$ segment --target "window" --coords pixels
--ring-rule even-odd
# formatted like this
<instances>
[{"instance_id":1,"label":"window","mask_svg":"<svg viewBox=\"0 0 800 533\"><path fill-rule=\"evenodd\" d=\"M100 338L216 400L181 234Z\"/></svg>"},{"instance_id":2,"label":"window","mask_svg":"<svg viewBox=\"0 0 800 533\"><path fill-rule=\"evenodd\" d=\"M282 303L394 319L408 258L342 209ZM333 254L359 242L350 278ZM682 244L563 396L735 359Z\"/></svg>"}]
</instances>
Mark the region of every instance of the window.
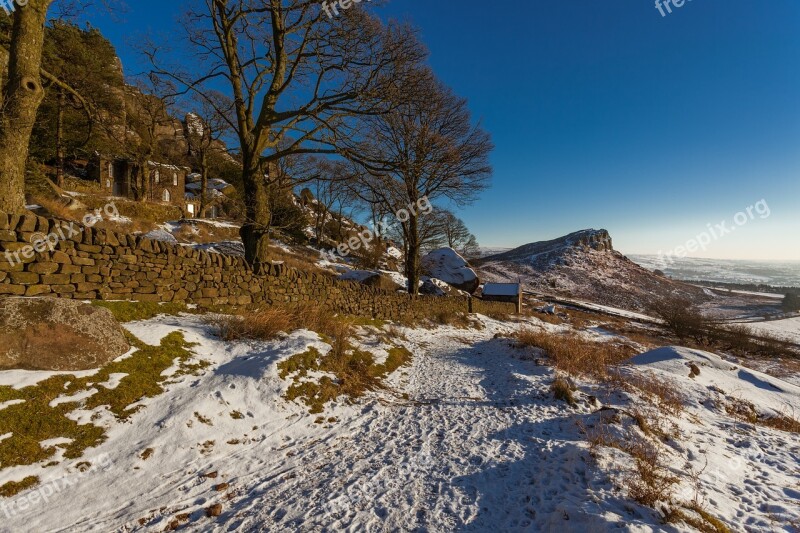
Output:
<instances>
[{"instance_id":1,"label":"window","mask_svg":"<svg viewBox=\"0 0 800 533\"><path fill-rule=\"evenodd\" d=\"M173 172L173 186L178 186L178 175L176 171L174 174Z\"/></svg>"},{"instance_id":2,"label":"window","mask_svg":"<svg viewBox=\"0 0 800 533\"><path fill-rule=\"evenodd\" d=\"M106 182L106 188L110 189L111 187L111 183L112 183L110 179L107 179Z\"/></svg>"},{"instance_id":3,"label":"window","mask_svg":"<svg viewBox=\"0 0 800 533\"><path fill-rule=\"evenodd\" d=\"M165 189L162 194L162 201L166 202L170 202L171 200L170 190Z\"/></svg>"},{"instance_id":4,"label":"window","mask_svg":"<svg viewBox=\"0 0 800 533\"><path fill-rule=\"evenodd\" d=\"M157 168L154 174L153 172L153 177L155 178L156 182L157 183L161 181L161 173L160 173Z\"/></svg>"},{"instance_id":5,"label":"window","mask_svg":"<svg viewBox=\"0 0 800 533\"><path fill-rule=\"evenodd\" d=\"M187 206L188 212L193 218L195 211L195 209L194 204L190 203Z\"/></svg>"}]
</instances>

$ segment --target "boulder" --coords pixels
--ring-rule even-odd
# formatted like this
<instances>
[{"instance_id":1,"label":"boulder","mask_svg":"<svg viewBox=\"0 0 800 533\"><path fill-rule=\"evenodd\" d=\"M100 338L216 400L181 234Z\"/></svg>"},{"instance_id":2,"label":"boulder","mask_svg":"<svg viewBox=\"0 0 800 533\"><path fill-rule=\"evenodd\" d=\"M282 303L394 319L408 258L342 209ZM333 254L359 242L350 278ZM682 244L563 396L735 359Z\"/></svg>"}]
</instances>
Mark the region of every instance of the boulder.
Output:
<instances>
[{"instance_id":1,"label":"boulder","mask_svg":"<svg viewBox=\"0 0 800 533\"><path fill-rule=\"evenodd\" d=\"M451 248L443 248L431 252L422 258L421 263L423 269L430 277L441 280L454 287L470 294L474 293L480 285L480 280L475 270L471 269L466 260Z\"/></svg>"},{"instance_id":2,"label":"boulder","mask_svg":"<svg viewBox=\"0 0 800 533\"><path fill-rule=\"evenodd\" d=\"M27 298L9 297L0 299L0 369L16 369L62 371L80 371L101 367L131 349L121 327L109 310L77 301L51 298Z\"/></svg>"},{"instance_id":3,"label":"boulder","mask_svg":"<svg viewBox=\"0 0 800 533\"><path fill-rule=\"evenodd\" d=\"M419 294L437 296L445 296L451 293L453 290L448 284L438 279L425 277L421 280L421 284L419 288Z\"/></svg>"}]
</instances>

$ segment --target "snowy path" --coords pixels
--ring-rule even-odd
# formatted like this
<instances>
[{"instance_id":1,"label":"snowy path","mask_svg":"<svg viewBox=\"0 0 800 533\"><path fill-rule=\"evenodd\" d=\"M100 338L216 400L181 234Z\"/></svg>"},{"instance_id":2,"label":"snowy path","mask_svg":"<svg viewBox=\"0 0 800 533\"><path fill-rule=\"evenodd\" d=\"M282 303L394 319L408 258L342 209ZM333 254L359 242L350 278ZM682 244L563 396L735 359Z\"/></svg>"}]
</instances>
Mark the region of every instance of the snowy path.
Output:
<instances>
[{"instance_id":1,"label":"snowy path","mask_svg":"<svg viewBox=\"0 0 800 533\"><path fill-rule=\"evenodd\" d=\"M563 527L566 519L575 528L592 525L613 528L613 522L624 523L621 516L602 518L615 505L605 502L603 511L596 502L607 496L622 510L624 502L611 493L611 484L594 479L585 448L579 446L580 435L567 407L550 399L549 387L552 372L525 359L503 339L487 340L490 332L459 336L476 337L474 346L459 345L451 335L440 335L418 346L416 364L396 385L424 405L367 408L332 439L325 439L303 449L286 451L288 466L277 476L269 475L240 491L247 495L235 503L224 531L231 526L248 530L359 530L382 531L407 530L452 531L519 530L537 526Z\"/></svg>"},{"instance_id":2,"label":"snowy path","mask_svg":"<svg viewBox=\"0 0 800 533\"><path fill-rule=\"evenodd\" d=\"M531 352L514 348L508 339L494 337L516 326L485 319L483 331L447 328L406 330L406 345L414 354L413 365L394 374L389 382L397 394L378 393L350 405L343 402L326 408L323 425L303 407L280 397L287 384L277 376L276 363L321 341L315 334L299 331L280 341L255 345L221 343L199 319L166 317L127 326L138 336L153 344L171 331L182 330L200 357L213 363L201 376L184 376L126 423L111 425L108 441L81 458L95 463L107 453L110 466L78 479L73 460L54 468L28 467L42 476L42 486L51 486L67 474L71 490L59 490L32 508L9 507L0 531L165 531L175 524L183 531L610 531L687 531L662 524L658 513L631 502L617 486L621 464L609 459L593 461L577 423L593 419L596 408L582 402L577 410L553 399L550 389L554 371L531 360ZM778 516L800 517L791 507L800 497L798 462L800 443L795 435L758 428L737 427L714 406L719 400L719 387L762 403L777 402L773 386L751 373L705 368L697 381L686 378L684 361L658 357L643 366L683 379L693 407L680 424L683 436L668 455L675 473L704 469L715 474L703 483L713 513L750 531L772 531ZM221 503L221 515L210 520L204 510ZM794 403L800 392L780 393Z\"/></svg>"}]
</instances>

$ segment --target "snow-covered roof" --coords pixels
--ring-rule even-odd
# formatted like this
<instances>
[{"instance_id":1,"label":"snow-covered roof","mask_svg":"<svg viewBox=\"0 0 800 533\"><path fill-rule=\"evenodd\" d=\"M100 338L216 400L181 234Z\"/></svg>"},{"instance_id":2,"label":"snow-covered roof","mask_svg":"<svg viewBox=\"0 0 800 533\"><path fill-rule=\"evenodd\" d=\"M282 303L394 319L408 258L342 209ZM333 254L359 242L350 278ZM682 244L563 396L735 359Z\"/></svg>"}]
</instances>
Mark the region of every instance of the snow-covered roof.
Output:
<instances>
[{"instance_id":1,"label":"snow-covered roof","mask_svg":"<svg viewBox=\"0 0 800 533\"><path fill-rule=\"evenodd\" d=\"M484 286L483 293L484 296L518 296L521 291L519 283L488 283Z\"/></svg>"}]
</instances>

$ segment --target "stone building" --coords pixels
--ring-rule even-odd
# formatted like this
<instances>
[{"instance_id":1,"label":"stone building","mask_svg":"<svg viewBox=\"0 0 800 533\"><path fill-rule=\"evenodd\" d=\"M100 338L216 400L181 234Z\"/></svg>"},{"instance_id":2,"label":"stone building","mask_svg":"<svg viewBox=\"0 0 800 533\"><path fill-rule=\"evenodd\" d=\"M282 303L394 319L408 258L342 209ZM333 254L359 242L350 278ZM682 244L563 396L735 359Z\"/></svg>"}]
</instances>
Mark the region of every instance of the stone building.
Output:
<instances>
[{"instance_id":1,"label":"stone building","mask_svg":"<svg viewBox=\"0 0 800 533\"><path fill-rule=\"evenodd\" d=\"M139 173L139 165L130 159L95 156L90 163L88 173L90 179L99 183L102 191L107 195L133 199L137 199L135 186ZM185 193L186 187L186 178L190 170L189 168L149 161L146 170L149 181L149 192L147 201L174 205L186 213Z\"/></svg>"}]
</instances>

